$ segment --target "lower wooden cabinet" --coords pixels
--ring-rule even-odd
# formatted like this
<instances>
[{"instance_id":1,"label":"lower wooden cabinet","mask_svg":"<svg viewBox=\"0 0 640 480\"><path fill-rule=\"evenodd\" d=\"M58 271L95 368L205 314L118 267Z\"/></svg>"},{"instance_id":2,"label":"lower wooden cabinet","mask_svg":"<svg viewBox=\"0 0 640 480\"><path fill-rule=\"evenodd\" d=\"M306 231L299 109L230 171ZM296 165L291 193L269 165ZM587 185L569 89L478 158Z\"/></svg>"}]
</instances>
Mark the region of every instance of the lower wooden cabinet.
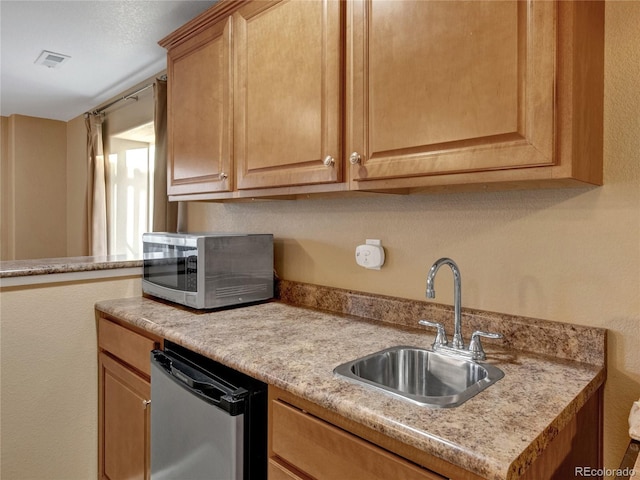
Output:
<instances>
[{"instance_id":1,"label":"lower wooden cabinet","mask_svg":"<svg viewBox=\"0 0 640 480\"><path fill-rule=\"evenodd\" d=\"M323 479L346 478L353 480L399 479L408 480L437 480L445 478L404 459L354 435L306 411L292 403L296 400L272 387L270 391L269 416L269 480L304 479Z\"/></svg>"},{"instance_id":2,"label":"lower wooden cabinet","mask_svg":"<svg viewBox=\"0 0 640 480\"><path fill-rule=\"evenodd\" d=\"M269 480L300 480L345 478L351 480L397 479L402 480L440 480L447 478L478 480L478 475L339 415L301 398L270 385L268 420ZM99 457L98 478L113 480L145 480L150 478L150 351L163 346L162 338L112 319L99 316L98 321L99 411ZM524 480L546 478L557 480L573 478L576 466L588 466L594 469L602 468L603 390L601 385L576 413L532 464L518 477Z\"/></svg>"},{"instance_id":3,"label":"lower wooden cabinet","mask_svg":"<svg viewBox=\"0 0 640 480\"><path fill-rule=\"evenodd\" d=\"M144 335L104 318L98 318L99 411L99 478L112 480L137 479L144 480L150 478L150 374L150 351L160 346L161 339Z\"/></svg>"},{"instance_id":4,"label":"lower wooden cabinet","mask_svg":"<svg viewBox=\"0 0 640 480\"><path fill-rule=\"evenodd\" d=\"M347 478L351 480L390 479L405 479L428 480L451 478L459 480L479 480L483 478L474 473L391 438L275 387L269 386L269 480L299 480ZM603 387L600 387L527 469L514 478L525 480L537 480L541 479L560 480L575 478L576 466L590 467L595 470L602 468L602 411Z\"/></svg>"},{"instance_id":5,"label":"lower wooden cabinet","mask_svg":"<svg viewBox=\"0 0 640 480\"><path fill-rule=\"evenodd\" d=\"M102 439L101 456L102 478L116 479L135 478L149 478L149 414L148 401L150 397L150 385L147 381L102 352L99 356L99 363L102 391L101 398L103 405L100 416L104 426Z\"/></svg>"}]
</instances>

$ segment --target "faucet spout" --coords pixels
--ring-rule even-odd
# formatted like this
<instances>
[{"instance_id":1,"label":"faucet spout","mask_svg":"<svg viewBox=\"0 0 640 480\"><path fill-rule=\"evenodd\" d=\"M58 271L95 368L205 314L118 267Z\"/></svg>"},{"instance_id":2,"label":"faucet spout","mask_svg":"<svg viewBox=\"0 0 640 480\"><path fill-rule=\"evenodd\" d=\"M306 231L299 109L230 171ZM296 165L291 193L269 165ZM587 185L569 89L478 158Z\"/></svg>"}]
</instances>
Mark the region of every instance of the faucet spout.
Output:
<instances>
[{"instance_id":1,"label":"faucet spout","mask_svg":"<svg viewBox=\"0 0 640 480\"><path fill-rule=\"evenodd\" d=\"M452 271L454 279L454 334L452 344L455 349L464 349L464 343L461 332L461 278L460 271L456 263L452 260L448 258L441 258L432 265L427 276L426 297L430 299L435 298L434 281L436 274L442 265L448 265Z\"/></svg>"}]
</instances>

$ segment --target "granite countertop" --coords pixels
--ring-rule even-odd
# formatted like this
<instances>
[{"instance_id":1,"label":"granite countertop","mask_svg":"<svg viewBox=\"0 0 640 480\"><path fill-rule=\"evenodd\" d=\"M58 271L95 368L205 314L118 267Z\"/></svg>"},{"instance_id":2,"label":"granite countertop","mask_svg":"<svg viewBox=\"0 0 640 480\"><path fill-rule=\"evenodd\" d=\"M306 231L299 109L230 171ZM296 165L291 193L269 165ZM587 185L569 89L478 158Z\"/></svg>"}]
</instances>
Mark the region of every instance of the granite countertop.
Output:
<instances>
[{"instance_id":1,"label":"granite countertop","mask_svg":"<svg viewBox=\"0 0 640 480\"><path fill-rule=\"evenodd\" d=\"M22 260L16 260L0 261L0 278L4 278L51 274L92 271L125 268L142 267L142 260L133 258L125 255L112 255L108 256L91 256L69 257L49 258Z\"/></svg>"},{"instance_id":2,"label":"granite countertop","mask_svg":"<svg viewBox=\"0 0 640 480\"><path fill-rule=\"evenodd\" d=\"M528 353L490 343L485 344L488 361L504 371L504 378L458 407L451 409L436 409L420 406L345 380L333 374L333 369L341 363L396 345L430 347L434 337L431 331L404 325L392 324L288 304L280 301L213 312L199 312L177 307L147 298L140 297L98 302L95 307L100 311L180 344L220 362L294 394L409 445L413 446L488 479L517 478L603 383L605 378L604 354L600 362L578 362L537 353ZM604 330L597 328L602 347L604 353ZM567 332L575 328L564 323Z\"/></svg>"}]
</instances>

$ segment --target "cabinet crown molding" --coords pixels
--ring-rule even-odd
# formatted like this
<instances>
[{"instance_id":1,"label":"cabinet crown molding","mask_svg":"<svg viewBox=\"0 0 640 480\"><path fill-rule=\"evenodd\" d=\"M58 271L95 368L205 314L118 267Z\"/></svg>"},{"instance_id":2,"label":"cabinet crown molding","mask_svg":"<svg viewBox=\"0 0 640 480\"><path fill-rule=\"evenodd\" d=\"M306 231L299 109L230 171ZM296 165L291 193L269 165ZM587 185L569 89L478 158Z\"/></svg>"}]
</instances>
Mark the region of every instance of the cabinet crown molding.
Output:
<instances>
[{"instance_id":1,"label":"cabinet crown molding","mask_svg":"<svg viewBox=\"0 0 640 480\"><path fill-rule=\"evenodd\" d=\"M232 14L244 2L240 0L220 0L220 1L159 41L158 44L165 49L170 49L179 45L203 31L221 19Z\"/></svg>"}]
</instances>

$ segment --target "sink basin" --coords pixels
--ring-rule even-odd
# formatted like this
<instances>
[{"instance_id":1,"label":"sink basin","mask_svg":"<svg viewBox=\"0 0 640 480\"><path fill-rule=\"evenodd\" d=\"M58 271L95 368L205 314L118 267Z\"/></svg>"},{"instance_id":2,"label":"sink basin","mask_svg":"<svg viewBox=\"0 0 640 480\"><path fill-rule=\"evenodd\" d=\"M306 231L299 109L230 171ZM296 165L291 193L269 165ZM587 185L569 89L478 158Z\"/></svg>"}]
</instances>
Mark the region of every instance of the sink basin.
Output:
<instances>
[{"instance_id":1,"label":"sink basin","mask_svg":"<svg viewBox=\"0 0 640 480\"><path fill-rule=\"evenodd\" d=\"M494 366L448 355L437 353L430 350L406 346L398 346L383 350L343 364L334 369L335 373L357 383L368 385L422 405L438 408L454 407L460 405L504 376L503 372Z\"/></svg>"}]
</instances>

